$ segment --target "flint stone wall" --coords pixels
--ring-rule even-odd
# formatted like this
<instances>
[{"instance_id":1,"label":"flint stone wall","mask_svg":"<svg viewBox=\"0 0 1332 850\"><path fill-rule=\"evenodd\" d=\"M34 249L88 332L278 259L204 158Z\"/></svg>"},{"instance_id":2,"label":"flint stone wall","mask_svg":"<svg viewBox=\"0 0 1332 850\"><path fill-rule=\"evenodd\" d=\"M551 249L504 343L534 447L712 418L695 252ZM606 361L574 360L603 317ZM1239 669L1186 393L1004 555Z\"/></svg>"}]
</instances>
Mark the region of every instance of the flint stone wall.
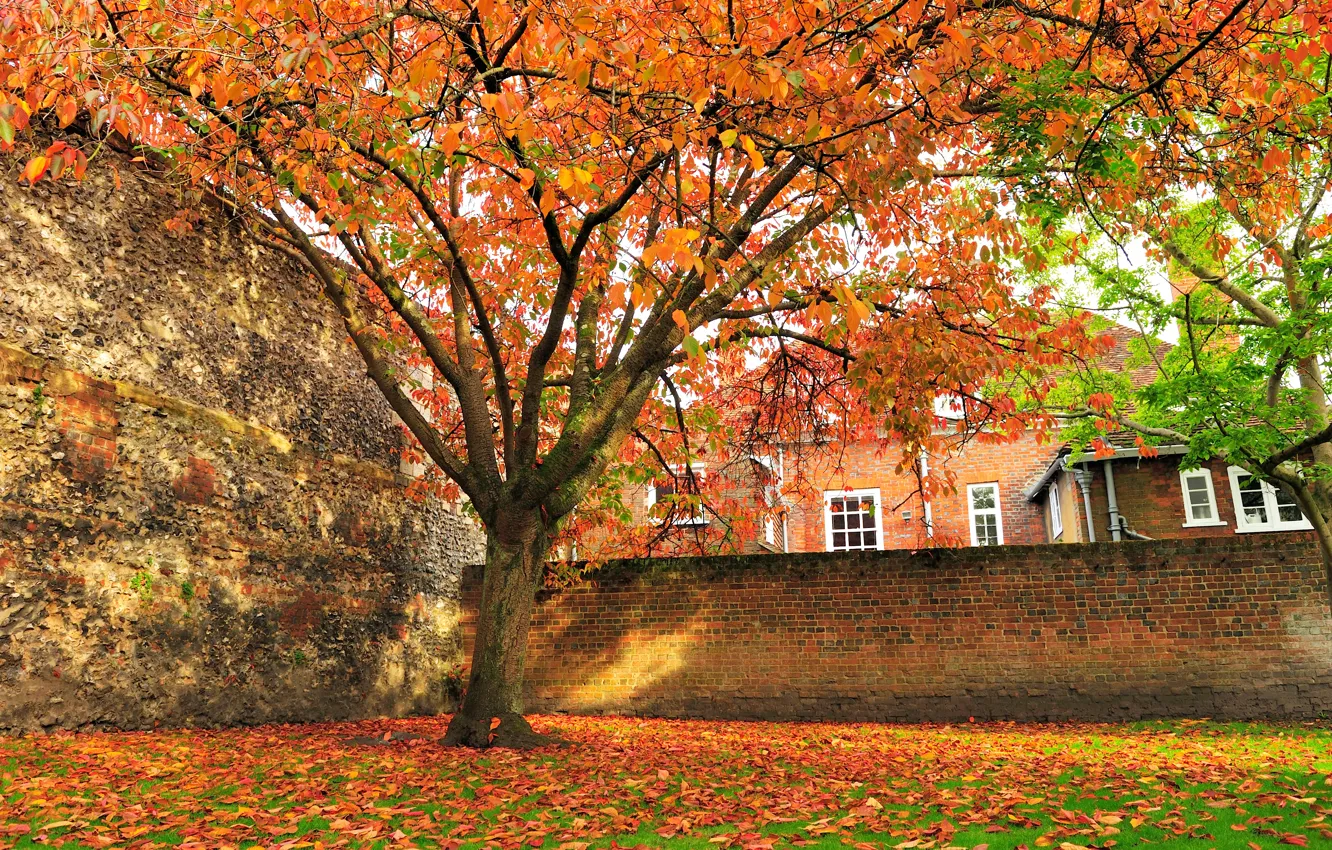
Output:
<instances>
[{"instance_id":1,"label":"flint stone wall","mask_svg":"<svg viewBox=\"0 0 1332 850\"><path fill-rule=\"evenodd\" d=\"M29 149L0 159L0 730L226 724L329 719L450 710L455 700L452 672L461 661L457 580L462 566L483 556L475 525L456 507L414 497L399 470L400 433L332 312L303 273L286 258L247 242L228 219L129 157L103 152L83 180L22 186L15 178ZM174 234L164 226L184 210L191 227Z\"/></svg>"}]
</instances>

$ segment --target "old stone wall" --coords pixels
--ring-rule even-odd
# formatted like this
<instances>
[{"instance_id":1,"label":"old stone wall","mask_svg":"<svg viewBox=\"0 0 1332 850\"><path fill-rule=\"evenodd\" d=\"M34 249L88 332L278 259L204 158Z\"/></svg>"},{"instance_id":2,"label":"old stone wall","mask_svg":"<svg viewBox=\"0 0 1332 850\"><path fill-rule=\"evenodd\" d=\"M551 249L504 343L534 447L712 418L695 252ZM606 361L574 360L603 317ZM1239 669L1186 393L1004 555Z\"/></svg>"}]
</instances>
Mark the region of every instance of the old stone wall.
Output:
<instances>
[{"instance_id":1,"label":"old stone wall","mask_svg":"<svg viewBox=\"0 0 1332 850\"><path fill-rule=\"evenodd\" d=\"M471 520L443 504L413 501L390 470L341 455L319 455L271 431L122 382L100 381L5 346L0 347L0 731L46 727L205 725L342 718L448 710L454 702L449 676L461 661L457 585L462 565L480 557Z\"/></svg>"},{"instance_id":2,"label":"old stone wall","mask_svg":"<svg viewBox=\"0 0 1332 850\"><path fill-rule=\"evenodd\" d=\"M528 656L528 709L536 711L608 712L716 718L906 721L986 719L1130 719L1171 715L1226 717L1322 717L1332 708L1332 624L1317 550L1309 534L1271 534L1188 540L1062 545L613 562L576 588L548 593L537 607ZM469 643L478 581L464 581Z\"/></svg>"},{"instance_id":3,"label":"old stone wall","mask_svg":"<svg viewBox=\"0 0 1332 850\"><path fill-rule=\"evenodd\" d=\"M248 244L218 211L194 205L167 179L122 156L103 153L83 180L22 186L14 179L25 152L0 159L0 730L102 726L127 728L343 718L448 710L454 702L452 673L461 660L457 597L460 569L482 557L476 528L459 508L413 497L399 468L400 433L333 314L287 258ZM164 227L184 209L189 228Z\"/></svg>"},{"instance_id":4,"label":"old stone wall","mask_svg":"<svg viewBox=\"0 0 1332 850\"><path fill-rule=\"evenodd\" d=\"M98 379L127 381L160 394L226 412L314 448L394 465L400 438L390 411L373 386L340 321L307 274L290 258L255 244L219 210L187 194L179 181L103 147L82 179L43 180L29 187L16 179L26 158L50 140L21 139L14 154L0 155L0 340Z\"/></svg>"}]
</instances>

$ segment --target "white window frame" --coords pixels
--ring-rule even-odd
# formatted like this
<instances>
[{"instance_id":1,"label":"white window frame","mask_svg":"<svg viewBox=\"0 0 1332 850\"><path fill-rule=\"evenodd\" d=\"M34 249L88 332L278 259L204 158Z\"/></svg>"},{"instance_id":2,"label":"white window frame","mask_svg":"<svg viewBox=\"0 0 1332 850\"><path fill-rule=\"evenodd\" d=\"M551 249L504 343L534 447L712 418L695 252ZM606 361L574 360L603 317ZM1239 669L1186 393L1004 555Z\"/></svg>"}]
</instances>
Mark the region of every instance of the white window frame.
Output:
<instances>
[{"instance_id":1,"label":"white window frame","mask_svg":"<svg viewBox=\"0 0 1332 850\"><path fill-rule=\"evenodd\" d=\"M1211 468L1201 467L1196 469L1180 470L1179 475L1181 493L1185 514L1185 520L1181 527L1224 527L1229 524L1220 517L1219 505L1216 498ZM1212 518L1207 520L1194 520L1192 510L1193 506L1189 500L1189 493L1188 480L1194 478L1202 478L1206 484L1206 490L1212 513Z\"/></svg>"},{"instance_id":2,"label":"white window frame","mask_svg":"<svg viewBox=\"0 0 1332 850\"><path fill-rule=\"evenodd\" d=\"M1050 536L1052 542L1061 537L1064 531L1062 512L1062 499L1059 490L1058 478L1050 484L1047 502L1050 514Z\"/></svg>"},{"instance_id":3,"label":"white window frame","mask_svg":"<svg viewBox=\"0 0 1332 850\"><path fill-rule=\"evenodd\" d=\"M882 500L879 488L866 488L864 489L829 490L824 491L825 547L827 552L849 552L882 550L884 546L882 526ZM874 549L856 548L835 549L833 543L833 536L831 503L833 499L847 497L865 497L872 496L875 507L874 511L876 542Z\"/></svg>"},{"instance_id":4,"label":"white window frame","mask_svg":"<svg viewBox=\"0 0 1332 850\"><path fill-rule=\"evenodd\" d=\"M976 533L975 518L978 513L975 508L973 494L975 490L986 488L993 488L995 495L995 508L979 512L987 514L992 512L996 518L996 531L998 539L995 545L1004 546L1004 536L1002 514L1001 492L998 482L983 482L967 485L967 500L969 532L972 546L980 546L979 538Z\"/></svg>"},{"instance_id":5,"label":"white window frame","mask_svg":"<svg viewBox=\"0 0 1332 850\"><path fill-rule=\"evenodd\" d=\"M1280 521L1276 499L1276 487L1265 481L1261 481L1268 521L1264 523L1251 523L1245 516L1240 493L1240 480L1252 475L1242 467L1230 466L1228 470L1236 519L1236 533L1256 533L1301 530L1309 530L1313 526L1303 515L1300 521Z\"/></svg>"},{"instance_id":6,"label":"white window frame","mask_svg":"<svg viewBox=\"0 0 1332 850\"><path fill-rule=\"evenodd\" d=\"M694 515L673 517L671 524L678 527L703 527L711 523L702 504ZM645 500L645 506L650 512L658 500L656 479L649 484ZM687 466L699 480L701 486L706 479L706 464L700 463L692 463ZM672 474L678 479L685 476L686 464L672 464L671 469ZM663 522L665 518L655 517L654 521Z\"/></svg>"},{"instance_id":7,"label":"white window frame","mask_svg":"<svg viewBox=\"0 0 1332 850\"><path fill-rule=\"evenodd\" d=\"M774 483L762 487L764 503L763 508L767 512L763 520L763 545L783 552L787 551L785 501L782 495L783 480L781 458L765 454L750 454L750 460L768 471ZM772 509L778 509L776 516L771 513ZM779 533L778 520L781 524Z\"/></svg>"}]
</instances>

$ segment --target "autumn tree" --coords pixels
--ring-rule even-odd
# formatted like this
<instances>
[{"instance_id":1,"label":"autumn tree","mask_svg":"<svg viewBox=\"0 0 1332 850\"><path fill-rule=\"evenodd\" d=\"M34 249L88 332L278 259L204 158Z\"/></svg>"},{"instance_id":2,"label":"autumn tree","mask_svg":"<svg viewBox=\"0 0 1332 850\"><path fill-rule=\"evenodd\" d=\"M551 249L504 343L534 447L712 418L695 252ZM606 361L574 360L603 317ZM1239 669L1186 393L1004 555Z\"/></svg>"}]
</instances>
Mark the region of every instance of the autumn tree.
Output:
<instances>
[{"instance_id":1,"label":"autumn tree","mask_svg":"<svg viewBox=\"0 0 1332 850\"><path fill-rule=\"evenodd\" d=\"M18 0L0 24L0 143L37 120L136 145L227 206L255 237L303 262L336 307L370 375L438 471L470 500L487 532L487 557L470 682L446 740L476 746L539 742L522 717L522 675L529 617L550 546L580 503L614 497L615 472L634 456L688 453L683 410L697 429L735 427L726 410L754 410L773 435L823 422L890 436L909 462L938 438L933 398L946 392L968 412L968 426L997 438L1049 419L984 386L1019 364L1043 387L1042 368L1091 346L1076 316L1053 322L1044 288L1015 291L1004 273L1006 255L1029 254L1010 213L1043 184L1050 139L1096 141L1104 131L1050 115L1076 95L1091 103L1112 93L1130 107L1166 96L1188 100L1214 53L1290 16L1288 5L1236 14L1209 4L1062 3L842 0L526 2L522 0L132 0ZM30 161L24 177L42 180L83 160L64 141Z\"/></svg>"},{"instance_id":2,"label":"autumn tree","mask_svg":"<svg viewBox=\"0 0 1332 850\"><path fill-rule=\"evenodd\" d=\"M1108 429L1132 433L1148 455L1161 442L1188 446L1185 466L1218 457L1289 494L1290 521L1303 512L1317 533L1332 590L1332 414L1326 381L1332 323L1328 300L1332 277L1332 121L1332 12L1326 4L1286 4L1281 17L1230 31L1218 24L1202 33L1210 63L1174 77L1175 86L1155 83L1164 72L1149 63L1131 93L1063 85L1055 76L1024 81L1048 94L1046 135L1010 160L1010 168L1042 175L1015 189L1020 202L1048 236L1051 264L1071 263L1091 285L1101 309L1144 331L1136 361L1154 367L1155 379L1145 388L1089 359L1044 406L1058 400L1072 425L1067 434L1093 452L1109 452ZM1261 15L1263 5L1239 2L1226 11L1232 23ZM1146 249L1146 266L1129 259L1130 247ZM1122 37L1127 30L1118 20L1103 37ZM1158 344L1173 329L1178 330L1178 346ZM1089 61L1086 73L1099 76L1106 72Z\"/></svg>"}]
</instances>

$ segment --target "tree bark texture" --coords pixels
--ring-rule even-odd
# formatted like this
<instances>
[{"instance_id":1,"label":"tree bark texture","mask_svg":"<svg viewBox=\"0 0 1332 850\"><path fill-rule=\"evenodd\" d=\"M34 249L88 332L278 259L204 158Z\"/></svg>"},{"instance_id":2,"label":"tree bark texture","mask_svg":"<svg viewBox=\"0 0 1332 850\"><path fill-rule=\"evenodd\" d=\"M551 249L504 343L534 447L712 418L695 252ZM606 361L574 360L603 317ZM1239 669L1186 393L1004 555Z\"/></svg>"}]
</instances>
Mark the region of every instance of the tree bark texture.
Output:
<instances>
[{"instance_id":1,"label":"tree bark texture","mask_svg":"<svg viewBox=\"0 0 1332 850\"><path fill-rule=\"evenodd\" d=\"M523 716L523 682L528 633L537 590L542 580L550 537L538 512L502 511L492 529L487 527L487 552L470 674L461 704L449 726L443 744L482 748L490 746L528 748L557 742L534 732ZM491 729L496 717L500 724Z\"/></svg>"}]
</instances>

